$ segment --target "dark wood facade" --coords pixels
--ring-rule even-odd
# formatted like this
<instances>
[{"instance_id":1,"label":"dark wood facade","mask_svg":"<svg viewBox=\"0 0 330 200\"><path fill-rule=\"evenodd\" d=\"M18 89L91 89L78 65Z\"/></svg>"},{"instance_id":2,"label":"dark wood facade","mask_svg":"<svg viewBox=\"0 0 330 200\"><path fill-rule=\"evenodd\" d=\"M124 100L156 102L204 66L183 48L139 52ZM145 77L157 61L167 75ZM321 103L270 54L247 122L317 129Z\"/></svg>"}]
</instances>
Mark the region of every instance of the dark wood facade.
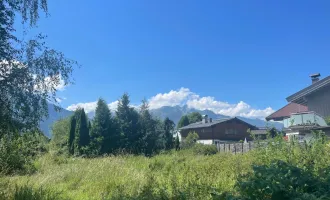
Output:
<instances>
[{"instance_id":1,"label":"dark wood facade","mask_svg":"<svg viewBox=\"0 0 330 200\"><path fill-rule=\"evenodd\" d=\"M257 130L258 128L247 123L239 119L235 118L233 118L233 119L219 123L213 125L208 127L201 127L197 128L185 129L180 131L181 137L184 138L190 133L188 132L196 132L199 136L199 140L213 140L234 141L238 141L243 140L246 138L248 140L252 140L248 131L249 129L252 130Z\"/></svg>"},{"instance_id":2,"label":"dark wood facade","mask_svg":"<svg viewBox=\"0 0 330 200\"><path fill-rule=\"evenodd\" d=\"M330 115L330 86L327 86L305 97L306 101L307 101L307 105L310 111L313 111L323 116L324 117L329 117Z\"/></svg>"}]
</instances>

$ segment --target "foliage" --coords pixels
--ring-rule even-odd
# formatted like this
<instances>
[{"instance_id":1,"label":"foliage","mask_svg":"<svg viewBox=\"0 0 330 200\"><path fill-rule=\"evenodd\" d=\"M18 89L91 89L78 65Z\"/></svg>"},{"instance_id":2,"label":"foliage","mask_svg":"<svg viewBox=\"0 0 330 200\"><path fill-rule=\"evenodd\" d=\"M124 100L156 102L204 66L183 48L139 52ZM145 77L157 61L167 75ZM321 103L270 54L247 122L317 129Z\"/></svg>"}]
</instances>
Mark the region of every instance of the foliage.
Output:
<instances>
[{"instance_id":1,"label":"foliage","mask_svg":"<svg viewBox=\"0 0 330 200\"><path fill-rule=\"evenodd\" d=\"M179 129L190 124L189 121L188 117L185 115L183 116L182 116L178 123L177 128Z\"/></svg>"},{"instance_id":2,"label":"foliage","mask_svg":"<svg viewBox=\"0 0 330 200\"><path fill-rule=\"evenodd\" d=\"M189 113L187 116L189 120L189 124L202 121L202 115L200 113L196 112L191 112L193 113Z\"/></svg>"},{"instance_id":3,"label":"foliage","mask_svg":"<svg viewBox=\"0 0 330 200\"><path fill-rule=\"evenodd\" d=\"M128 94L125 93L121 98L118 103L118 105L116 113L116 118L118 122L119 126L119 129L121 137L121 142L120 140L121 145L120 147L131 153L139 153L140 148L141 150L142 143L141 141L143 137L143 132L139 131L140 129L139 118L139 114L134 110L135 109L129 106L130 102Z\"/></svg>"},{"instance_id":4,"label":"foliage","mask_svg":"<svg viewBox=\"0 0 330 200\"><path fill-rule=\"evenodd\" d=\"M20 1L8 0L0 1L0 42L1 40L0 54L0 138L5 134L16 130L23 131L34 129L38 126L39 121L45 116L47 116L47 101L51 101L57 105L56 91L71 82L70 78L73 68L77 63L66 58L62 53L50 48L45 45L45 36L39 35L29 40L25 41L20 40L14 35L18 35L13 27L17 13L22 14L24 24L29 19L31 27L35 25L39 16L38 11L42 10L47 12L47 0L24 0Z\"/></svg>"},{"instance_id":5,"label":"foliage","mask_svg":"<svg viewBox=\"0 0 330 200\"><path fill-rule=\"evenodd\" d=\"M75 121L76 122L71 125L75 124L75 133L73 143L73 148L74 155L80 155L88 153L85 151L89 148L88 147L90 140L88 125L88 120L83 108L80 108L76 110L74 114ZM68 138L71 138L71 128L70 131L70 137Z\"/></svg>"},{"instance_id":6,"label":"foliage","mask_svg":"<svg viewBox=\"0 0 330 200\"><path fill-rule=\"evenodd\" d=\"M67 146L69 154L74 155L75 148L74 143L76 131L76 125L77 123L76 116L74 115L70 117L70 127L69 127L70 129L67 128L64 132L65 133L66 133L68 129L69 131L69 135L67 140L68 142Z\"/></svg>"},{"instance_id":7,"label":"foliage","mask_svg":"<svg viewBox=\"0 0 330 200\"><path fill-rule=\"evenodd\" d=\"M11 174L19 171L23 171L24 169L25 161L26 161L24 157L21 153L19 148L17 147L21 144L21 140L19 139L19 135L15 134L16 135L12 134L13 135L7 135L3 136L0 140L0 164L1 162L0 169L0 174Z\"/></svg>"},{"instance_id":8,"label":"foliage","mask_svg":"<svg viewBox=\"0 0 330 200\"><path fill-rule=\"evenodd\" d=\"M188 148L193 147L196 143L199 137L197 133L195 132L189 132L187 136L182 143L182 147L184 148Z\"/></svg>"},{"instance_id":9,"label":"foliage","mask_svg":"<svg viewBox=\"0 0 330 200\"><path fill-rule=\"evenodd\" d=\"M197 143L197 144L194 145L192 149L195 154L204 155L213 155L217 153L218 151L215 145L206 145Z\"/></svg>"},{"instance_id":10,"label":"foliage","mask_svg":"<svg viewBox=\"0 0 330 200\"><path fill-rule=\"evenodd\" d=\"M72 120L76 119L73 117L66 117L68 118L61 119L57 121L53 124L51 128L52 134L52 138L50 144L51 149L57 154L65 154L69 153L69 147L72 151L73 146L72 145L74 137L74 131L75 123L72 131L71 128ZM70 134L68 136L68 130L70 130ZM73 152L70 153L73 154Z\"/></svg>"},{"instance_id":11,"label":"foliage","mask_svg":"<svg viewBox=\"0 0 330 200\"><path fill-rule=\"evenodd\" d=\"M107 104L103 99L99 99L97 103L95 114L91 131L91 143L92 147L96 153L96 154L100 154L109 153L114 149L116 148L115 141L117 139L115 135L115 129L114 120L112 119L110 109L109 109Z\"/></svg>"},{"instance_id":12,"label":"foliage","mask_svg":"<svg viewBox=\"0 0 330 200\"><path fill-rule=\"evenodd\" d=\"M159 136L159 132L157 132L158 125L159 121L153 119L149 111L149 106L147 101L142 99L142 103L140 107L140 116L139 120L141 131L142 136L143 134L143 147L145 155L152 155L156 150L157 152L157 144Z\"/></svg>"},{"instance_id":13,"label":"foliage","mask_svg":"<svg viewBox=\"0 0 330 200\"><path fill-rule=\"evenodd\" d=\"M38 132L29 132L21 135L16 133L7 134L3 136L0 140L0 174L12 174L17 173L32 172L34 171L33 160L42 154L47 152L47 146L48 140L42 133Z\"/></svg>"},{"instance_id":14,"label":"foliage","mask_svg":"<svg viewBox=\"0 0 330 200\"><path fill-rule=\"evenodd\" d=\"M174 129L175 125L173 121L172 121L168 118L167 117L164 121L164 129L165 145L165 149L168 150L173 148L173 141L174 143L173 137Z\"/></svg>"},{"instance_id":15,"label":"foliage","mask_svg":"<svg viewBox=\"0 0 330 200\"><path fill-rule=\"evenodd\" d=\"M330 126L330 116L328 116L325 120L328 126Z\"/></svg>"},{"instance_id":16,"label":"foliage","mask_svg":"<svg viewBox=\"0 0 330 200\"><path fill-rule=\"evenodd\" d=\"M177 128L179 129L192 123L193 123L197 122L202 121L202 115L200 113L196 112L193 112L186 115L183 115L180 119L178 123Z\"/></svg>"},{"instance_id":17,"label":"foliage","mask_svg":"<svg viewBox=\"0 0 330 200\"><path fill-rule=\"evenodd\" d=\"M253 172L246 174L237 181L237 185L241 196L247 199L258 199L262 200L271 199L319 199L322 197L330 196L329 190L330 188L329 173L325 174L327 175L326 181L314 175L311 171L303 169L283 161L273 161L270 165L254 166L253 168Z\"/></svg>"},{"instance_id":18,"label":"foliage","mask_svg":"<svg viewBox=\"0 0 330 200\"><path fill-rule=\"evenodd\" d=\"M48 190L43 189L42 187L38 188L34 188L28 185L24 185L20 186L16 185L9 191L8 190L8 184L7 187L7 191L0 192L0 199L15 200L52 200L65 199L57 192L55 192Z\"/></svg>"},{"instance_id":19,"label":"foliage","mask_svg":"<svg viewBox=\"0 0 330 200\"><path fill-rule=\"evenodd\" d=\"M38 159L39 166L38 170L43 173L37 173L29 176L5 177L0 182L0 191L8 191L8 188L14 188L9 185L4 185L2 190L1 182L9 181L11 185L32 185L37 188L41 186L46 190L62 192L64 197L72 199L197 199L309 199L328 199L330 195L330 176L329 172L330 160L330 144L324 140L324 133L316 132L311 140L303 144L296 142L285 142L281 136L271 137L265 141L260 141L260 146L255 149L244 154L229 154L203 155L206 149L215 147L195 143L192 148L185 149L178 151L170 151L150 157L126 155L121 155L90 159L80 158L66 158L65 162L54 162L54 158L47 154ZM196 151L199 147L203 150Z\"/></svg>"}]
</instances>

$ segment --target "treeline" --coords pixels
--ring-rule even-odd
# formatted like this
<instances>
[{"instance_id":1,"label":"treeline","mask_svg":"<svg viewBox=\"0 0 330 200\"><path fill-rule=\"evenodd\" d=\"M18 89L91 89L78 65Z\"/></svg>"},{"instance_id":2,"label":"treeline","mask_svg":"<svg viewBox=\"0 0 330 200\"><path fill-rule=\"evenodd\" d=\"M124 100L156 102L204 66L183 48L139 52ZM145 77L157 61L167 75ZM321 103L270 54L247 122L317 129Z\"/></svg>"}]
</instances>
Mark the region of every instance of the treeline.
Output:
<instances>
[{"instance_id":1,"label":"treeline","mask_svg":"<svg viewBox=\"0 0 330 200\"><path fill-rule=\"evenodd\" d=\"M134 154L143 154L149 156L164 150L179 148L179 139L174 137L175 127L174 122L167 118L163 121L155 118L150 114L149 109L148 102L144 99L138 111L130 106L130 102L128 94L124 94L119 101L114 117L104 99L98 99L94 120L89 120L83 108L78 108L71 117L59 121L55 123L52 129L53 134L52 147L60 153L66 153L77 156L81 155L92 156L107 154L115 154L124 152Z\"/></svg>"}]
</instances>

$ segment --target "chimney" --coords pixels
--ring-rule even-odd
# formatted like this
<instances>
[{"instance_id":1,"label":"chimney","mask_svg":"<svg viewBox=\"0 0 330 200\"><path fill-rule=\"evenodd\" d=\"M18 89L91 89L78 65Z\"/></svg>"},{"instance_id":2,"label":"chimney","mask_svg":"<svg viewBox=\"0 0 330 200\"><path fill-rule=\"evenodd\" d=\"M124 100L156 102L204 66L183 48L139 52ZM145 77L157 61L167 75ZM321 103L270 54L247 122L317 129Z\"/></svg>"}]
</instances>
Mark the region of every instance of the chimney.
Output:
<instances>
[{"instance_id":1,"label":"chimney","mask_svg":"<svg viewBox=\"0 0 330 200\"><path fill-rule=\"evenodd\" d=\"M202 122L204 123L208 123L208 115L203 115L202 118L203 116Z\"/></svg>"},{"instance_id":2,"label":"chimney","mask_svg":"<svg viewBox=\"0 0 330 200\"><path fill-rule=\"evenodd\" d=\"M212 118L209 118L209 122L212 123Z\"/></svg>"},{"instance_id":3,"label":"chimney","mask_svg":"<svg viewBox=\"0 0 330 200\"><path fill-rule=\"evenodd\" d=\"M312 84L313 84L319 81L319 77L321 76L320 73L315 73L317 74L311 74L310 76L312 80Z\"/></svg>"}]
</instances>

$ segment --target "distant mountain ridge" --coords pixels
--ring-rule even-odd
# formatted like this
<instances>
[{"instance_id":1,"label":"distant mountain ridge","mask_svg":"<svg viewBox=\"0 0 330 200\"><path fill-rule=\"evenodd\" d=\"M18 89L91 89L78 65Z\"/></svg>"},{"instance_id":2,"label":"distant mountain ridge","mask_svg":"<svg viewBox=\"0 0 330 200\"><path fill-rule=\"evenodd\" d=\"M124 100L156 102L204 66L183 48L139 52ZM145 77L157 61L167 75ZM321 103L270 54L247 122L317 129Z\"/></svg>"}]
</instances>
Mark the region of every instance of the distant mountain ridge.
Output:
<instances>
[{"instance_id":1,"label":"distant mountain ridge","mask_svg":"<svg viewBox=\"0 0 330 200\"><path fill-rule=\"evenodd\" d=\"M161 119L165 119L167 117L177 124L182 116L192 112L197 112L203 115L207 115L211 118L215 119L228 118L228 116L217 114L210 110L198 110L193 108L189 108L185 105L183 106L164 106L160 108L156 109L151 109L150 111L153 116ZM49 117L40 122L40 128L44 133L47 137L51 137L51 127L54 122L58 120L69 116L73 114L73 112L62 108L61 112L56 112L53 105L49 104L48 107ZM283 124L276 122L269 122L259 119L254 119L242 117L236 117L252 125L259 127L264 127L268 126L270 127L274 126L276 128L280 130L283 128ZM95 112L91 112L87 114L90 119L93 119Z\"/></svg>"}]
</instances>

